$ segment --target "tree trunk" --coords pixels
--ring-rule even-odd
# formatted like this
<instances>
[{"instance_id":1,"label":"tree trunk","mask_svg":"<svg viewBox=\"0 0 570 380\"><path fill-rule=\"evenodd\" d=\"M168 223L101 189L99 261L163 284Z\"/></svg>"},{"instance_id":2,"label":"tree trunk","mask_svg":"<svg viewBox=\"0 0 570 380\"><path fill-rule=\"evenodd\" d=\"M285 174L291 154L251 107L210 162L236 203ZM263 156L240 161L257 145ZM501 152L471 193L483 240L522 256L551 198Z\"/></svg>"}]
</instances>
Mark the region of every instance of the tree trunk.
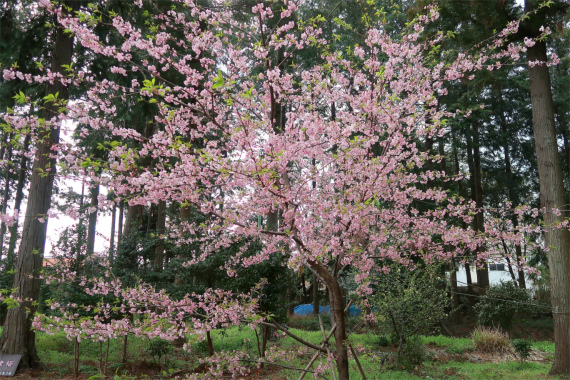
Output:
<instances>
[{"instance_id":1,"label":"tree trunk","mask_svg":"<svg viewBox=\"0 0 570 380\"><path fill-rule=\"evenodd\" d=\"M545 65L529 67L530 88L533 120L533 126L540 184L540 196L541 206L545 208L544 221L546 229L545 236L546 245L550 248L548 258L550 273L551 301L553 309L555 344L555 359L549 374L570 374L570 275L570 235L567 229L552 228L562 222L566 215L557 216L552 212L552 208L564 208L565 201L562 170L558 150L557 138L554 120L554 112L549 72ZM538 42L533 46L527 48L528 61L547 61L546 46L545 42ZM527 11L533 8L534 2L527 0L525 6Z\"/></svg>"},{"instance_id":2,"label":"tree trunk","mask_svg":"<svg viewBox=\"0 0 570 380\"><path fill-rule=\"evenodd\" d=\"M27 153L30 141L30 136L28 133L24 140L20 161L18 180L16 187L16 191L14 209L14 213L19 213L21 208L21 204L24 195L23 192L26 181L27 173L27 163L28 159L26 153ZM12 269L13 265L13 259L15 255L15 248L18 236L18 219L9 229L10 233L10 238L7 257L8 257L9 269Z\"/></svg>"},{"instance_id":3,"label":"tree trunk","mask_svg":"<svg viewBox=\"0 0 570 380\"><path fill-rule=\"evenodd\" d=\"M348 352L346 342L347 337L346 332L344 309L344 304L341 289L337 281L329 284L330 295L331 321L333 317L336 324L335 337L335 344L336 348L335 352L336 356L337 369L339 374L339 380L349 380L349 371Z\"/></svg>"},{"instance_id":4,"label":"tree trunk","mask_svg":"<svg viewBox=\"0 0 570 380\"><path fill-rule=\"evenodd\" d=\"M562 131L561 132L563 137L565 153L565 157L567 172L562 174L570 177L570 139L569 141L570 135L569 137L570 129L570 123L566 123L561 115L559 118L559 122L563 127ZM570 191L568 191L568 195L569 197L568 202L570 205ZM563 126L568 125L568 131L565 130Z\"/></svg>"},{"instance_id":5,"label":"tree trunk","mask_svg":"<svg viewBox=\"0 0 570 380\"><path fill-rule=\"evenodd\" d=\"M324 266L316 262L309 260L308 263L326 284L330 300L329 300L331 316L331 325L337 324L334 334L335 338L335 357L339 376L339 380L349 380L349 372L348 351L346 341L347 337L346 330L344 308L344 303L342 295L342 291L337 277L328 272Z\"/></svg>"},{"instance_id":6,"label":"tree trunk","mask_svg":"<svg viewBox=\"0 0 570 380\"><path fill-rule=\"evenodd\" d=\"M181 221L183 221L187 220L191 217L192 209L191 207L187 206L182 206L180 212L180 217ZM178 274L175 278L175 285L181 285L186 284L186 279L183 277L179 275ZM181 254L177 257L179 260L183 260L184 258Z\"/></svg>"},{"instance_id":7,"label":"tree trunk","mask_svg":"<svg viewBox=\"0 0 570 380\"><path fill-rule=\"evenodd\" d=\"M122 199L119 204L119 216L118 225L117 242L117 246L118 248L121 241L123 233L123 229L124 211L124 202Z\"/></svg>"},{"instance_id":8,"label":"tree trunk","mask_svg":"<svg viewBox=\"0 0 570 380\"><path fill-rule=\"evenodd\" d=\"M41 283L38 275L42 268L47 224L47 220L39 220L46 218L50 207L54 179L56 172L56 163L52 155L52 148L59 143L59 121L54 126L40 131L35 156L30 183L30 187L26 214L21 242L16 265L13 285L15 298L24 300L19 305L8 310L0 342L0 354L21 354L20 369L37 368L39 364L35 343L35 333L31 325L32 319L37 308L36 303L39 297ZM63 65L68 65L72 62L73 36L66 33L63 28L58 28L55 33L55 43L52 57L51 70L55 72L64 73ZM58 99L64 100L68 98L68 89L58 81L48 84L46 94L58 94ZM46 121L59 114L57 107L52 104L47 104L38 116ZM64 8L69 7L71 12L79 10L80 1L64 0Z\"/></svg>"},{"instance_id":9,"label":"tree trunk","mask_svg":"<svg viewBox=\"0 0 570 380\"><path fill-rule=\"evenodd\" d=\"M214 356L214 351L213 342L211 336L210 330L207 330L206 334L208 350L208 356L210 357Z\"/></svg>"},{"instance_id":10,"label":"tree trunk","mask_svg":"<svg viewBox=\"0 0 570 380\"><path fill-rule=\"evenodd\" d=\"M80 215L78 223L77 232L77 243L75 249L75 269L77 273L80 273L81 268L83 244L84 244L83 218L85 185L85 181L83 181L82 184L79 207L79 215ZM73 256L73 250L72 253Z\"/></svg>"},{"instance_id":11,"label":"tree trunk","mask_svg":"<svg viewBox=\"0 0 570 380\"><path fill-rule=\"evenodd\" d=\"M6 167L5 181L5 185L3 197L2 208L2 214L5 215L7 210L7 207L10 196L10 166ZM0 222L0 260L3 255L4 243L4 239L6 231L6 226L4 222ZM8 147L8 157L7 161L11 163L12 151L12 145L10 140L10 144Z\"/></svg>"},{"instance_id":12,"label":"tree trunk","mask_svg":"<svg viewBox=\"0 0 570 380\"><path fill-rule=\"evenodd\" d=\"M87 255L91 255L94 253L94 249L96 233L96 226L98 214L98 203L99 189L100 187L98 182L90 190L91 194L91 198L90 207L95 207L95 210L89 214L88 224L87 247Z\"/></svg>"},{"instance_id":13,"label":"tree trunk","mask_svg":"<svg viewBox=\"0 0 570 380\"><path fill-rule=\"evenodd\" d=\"M113 203L112 213L111 230L110 238L109 255L109 263L111 264L113 263L115 246L115 238L116 216L116 205L117 204Z\"/></svg>"},{"instance_id":14,"label":"tree trunk","mask_svg":"<svg viewBox=\"0 0 570 380\"><path fill-rule=\"evenodd\" d=\"M454 322L459 321L459 314L458 310L460 305L458 290L457 277L457 270L456 259L452 257L450 276L451 288L452 312L449 318Z\"/></svg>"},{"instance_id":15,"label":"tree trunk","mask_svg":"<svg viewBox=\"0 0 570 380\"><path fill-rule=\"evenodd\" d=\"M518 206L519 202L513 183L513 177L510 156L510 149L508 139L507 121L504 112L500 112L499 117L500 117L502 137L504 142L503 145L504 154L505 172L508 183L507 188L509 201ZM521 264L522 258L522 251L521 246L517 244L515 247L515 252L518 275L518 286L526 290L525 275ZM517 230L518 226L518 220L515 214L511 219L514 229ZM499 102L504 105L502 91L499 85L497 89L499 94Z\"/></svg>"},{"instance_id":16,"label":"tree trunk","mask_svg":"<svg viewBox=\"0 0 570 380\"><path fill-rule=\"evenodd\" d=\"M318 279L316 275L313 276L312 291L312 295L313 315L317 315L319 314L320 304L319 295L319 291L318 286L319 288L319 283Z\"/></svg>"},{"instance_id":17,"label":"tree trunk","mask_svg":"<svg viewBox=\"0 0 570 380\"><path fill-rule=\"evenodd\" d=\"M476 205L478 209L474 222L476 231L481 234L485 233L483 210L482 181L481 174L480 147L478 123L477 121L472 124L473 130L473 159L474 169L473 176L475 193L474 194ZM482 267L476 270L478 286L482 291L489 287L489 275L487 262L483 262ZM476 252L477 256L486 249L483 247L479 247Z\"/></svg>"},{"instance_id":18,"label":"tree trunk","mask_svg":"<svg viewBox=\"0 0 570 380\"><path fill-rule=\"evenodd\" d=\"M302 302L300 303L305 304L307 301L308 303L308 297L306 285L306 281L304 271L301 275L301 280L302 298Z\"/></svg>"},{"instance_id":19,"label":"tree trunk","mask_svg":"<svg viewBox=\"0 0 570 380\"><path fill-rule=\"evenodd\" d=\"M163 236L165 232L166 214L166 201L159 201L158 207L157 218L157 222L156 231L158 235L159 241L155 249L155 260L154 265L155 269L160 271L163 269L164 261L164 245Z\"/></svg>"},{"instance_id":20,"label":"tree trunk","mask_svg":"<svg viewBox=\"0 0 570 380\"><path fill-rule=\"evenodd\" d=\"M459 176L461 173L460 166L459 157L457 149L458 144L455 133L454 129L452 127L451 133L453 148L453 152L455 168L455 174ZM466 274L467 293L471 295L473 292L472 281L469 262L464 263L464 267ZM472 157L469 137L467 135L467 143L468 147L467 151L468 155L468 161L470 170L472 170L471 167ZM466 197L461 180L458 183L458 191L460 196ZM462 220L462 228L466 230L467 226L466 223ZM469 297L469 302L471 306L472 301L471 297Z\"/></svg>"},{"instance_id":21,"label":"tree trunk","mask_svg":"<svg viewBox=\"0 0 570 380\"><path fill-rule=\"evenodd\" d=\"M134 230L135 225L140 228L142 224L143 205L136 205L130 206L129 204L125 222L123 236L129 236Z\"/></svg>"}]
</instances>

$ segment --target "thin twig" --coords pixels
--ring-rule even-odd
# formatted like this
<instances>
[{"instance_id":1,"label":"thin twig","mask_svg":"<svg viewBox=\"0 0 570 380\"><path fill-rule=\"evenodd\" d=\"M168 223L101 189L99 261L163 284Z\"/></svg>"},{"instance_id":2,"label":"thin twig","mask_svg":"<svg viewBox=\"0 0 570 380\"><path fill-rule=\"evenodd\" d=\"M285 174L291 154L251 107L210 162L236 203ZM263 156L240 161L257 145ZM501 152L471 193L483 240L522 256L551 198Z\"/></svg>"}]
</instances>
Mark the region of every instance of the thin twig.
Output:
<instances>
[{"instance_id":1,"label":"thin twig","mask_svg":"<svg viewBox=\"0 0 570 380\"><path fill-rule=\"evenodd\" d=\"M273 362L267 361L260 361L245 359L240 359L240 361L264 364L269 364L281 367L287 369L295 370L300 371L307 373L312 373L314 374L316 372L306 369L299 368L297 367L289 366ZM328 379L320 374L317 375L320 376L328 380Z\"/></svg>"},{"instance_id":2,"label":"thin twig","mask_svg":"<svg viewBox=\"0 0 570 380\"><path fill-rule=\"evenodd\" d=\"M350 343L351 342L347 342L347 343L356 362L360 372L363 380L367 380L366 376L364 371L353 347Z\"/></svg>"}]
</instances>

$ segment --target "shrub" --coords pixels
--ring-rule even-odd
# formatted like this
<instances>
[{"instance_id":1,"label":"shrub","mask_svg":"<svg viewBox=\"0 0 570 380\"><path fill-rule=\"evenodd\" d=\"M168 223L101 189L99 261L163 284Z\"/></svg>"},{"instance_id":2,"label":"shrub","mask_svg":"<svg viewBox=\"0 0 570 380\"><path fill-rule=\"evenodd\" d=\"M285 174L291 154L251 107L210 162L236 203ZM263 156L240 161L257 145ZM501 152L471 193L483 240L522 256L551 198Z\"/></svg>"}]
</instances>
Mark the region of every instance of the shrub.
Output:
<instances>
[{"instance_id":1,"label":"shrub","mask_svg":"<svg viewBox=\"0 0 570 380\"><path fill-rule=\"evenodd\" d=\"M471 334L471 336L475 349L481 352L492 353L506 353L512 351L512 346L507 334L502 332L499 328L482 327L480 326L475 329Z\"/></svg>"},{"instance_id":2,"label":"shrub","mask_svg":"<svg viewBox=\"0 0 570 380\"><path fill-rule=\"evenodd\" d=\"M381 333L388 335L393 342L398 342L397 362L403 365L405 363L420 364L425 356L419 335L431 333L439 322L446 317L446 309L449 304L449 298L447 297L448 285L445 280L439 281L439 268L434 266L421 266L414 270L398 265L392 265L388 273L381 274L375 279L374 294L370 300L378 320L384 322L379 325Z\"/></svg>"},{"instance_id":3,"label":"shrub","mask_svg":"<svg viewBox=\"0 0 570 380\"><path fill-rule=\"evenodd\" d=\"M404 367L409 369L416 365L420 365L426 358L426 351L421 341L421 336L415 335L410 337L404 342L402 347L400 348L400 352L397 358L398 364Z\"/></svg>"},{"instance_id":4,"label":"shrub","mask_svg":"<svg viewBox=\"0 0 570 380\"><path fill-rule=\"evenodd\" d=\"M387 347L391 345L392 344L392 340L388 337L383 335L377 337L377 342L378 346L383 347Z\"/></svg>"},{"instance_id":5,"label":"shrub","mask_svg":"<svg viewBox=\"0 0 570 380\"><path fill-rule=\"evenodd\" d=\"M532 302L528 292L509 281L510 282L501 282L500 284L491 286L475 307L475 309L479 325L488 326L499 326L505 330L510 331L512 327L514 317L516 313L529 312L533 312Z\"/></svg>"},{"instance_id":6,"label":"shrub","mask_svg":"<svg viewBox=\"0 0 570 380\"><path fill-rule=\"evenodd\" d=\"M158 363L161 364L161 357L168 355L172 351L172 347L171 342L163 339L155 338L149 341L148 352L152 355L154 359L158 358Z\"/></svg>"},{"instance_id":7,"label":"shrub","mask_svg":"<svg viewBox=\"0 0 570 380\"><path fill-rule=\"evenodd\" d=\"M516 339L512 341L512 345L514 349L515 352L519 358L522 364L530 355L532 342L527 340L521 339Z\"/></svg>"}]
</instances>

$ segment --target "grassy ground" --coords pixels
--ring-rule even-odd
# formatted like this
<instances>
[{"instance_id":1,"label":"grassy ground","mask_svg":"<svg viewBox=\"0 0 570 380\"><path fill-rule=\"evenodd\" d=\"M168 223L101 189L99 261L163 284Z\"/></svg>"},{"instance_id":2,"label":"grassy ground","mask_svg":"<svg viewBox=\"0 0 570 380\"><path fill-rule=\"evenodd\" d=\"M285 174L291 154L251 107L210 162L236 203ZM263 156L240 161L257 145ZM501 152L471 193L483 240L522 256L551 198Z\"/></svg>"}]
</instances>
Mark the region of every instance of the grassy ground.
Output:
<instances>
[{"instance_id":1,"label":"grassy ground","mask_svg":"<svg viewBox=\"0 0 570 380\"><path fill-rule=\"evenodd\" d=\"M421 342L425 348L426 359L422 365L396 369L386 360L397 348L373 333L353 333L348 336L353 346L360 349L359 358L368 379L482 379L560 379L547 376L553 358L554 344L548 341L533 342L533 354L528 362L520 364L513 355L500 356L482 355L475 351L471 340L467 338L452 338L441 336L422 337ZM168 379L188 374L199 365L199 357L207 355L207 346L202 342L193 345L191 354L177 348L160 358L150 352L148 339L129 337L127 363L121 363L123 340L112 340L109 345L109 359L107 379ZM73 345L63 334L49 335L40 332L37 336L38 353L49 371L20 374L16 378L31 378L58 379L73 377ZM241 350L255 355L257 351L257 340L255 332L248 328L233 327L228 329L212 331L215 352ZM103 378L98 371L100 344L84 340L80 342L79 351L81 379L93 379ZM270 346L288 352L288 359L279 363L291 367L304 368L314 352L300 349L300 344L288 337L280 337L270 341ZM263 370L255 370L247 379L298 379L300 371L267 364ZM312 343L320 344L322 336L320 331L310 331L291 327L293 333ZM351 379L362 379L355 361L350 360ZM334 378L329 371L322 374L328 379ZM322 358L312 368L324 363Z\"/></svg>"}]
</instances>

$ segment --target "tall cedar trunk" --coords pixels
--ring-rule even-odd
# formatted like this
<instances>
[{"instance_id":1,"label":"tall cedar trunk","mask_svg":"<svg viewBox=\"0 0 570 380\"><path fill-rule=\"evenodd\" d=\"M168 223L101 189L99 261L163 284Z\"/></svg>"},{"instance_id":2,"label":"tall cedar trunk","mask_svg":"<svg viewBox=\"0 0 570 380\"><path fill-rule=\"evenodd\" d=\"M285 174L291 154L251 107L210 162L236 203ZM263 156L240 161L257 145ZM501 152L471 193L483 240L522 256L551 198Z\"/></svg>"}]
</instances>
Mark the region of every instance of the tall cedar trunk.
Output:
<instances>
[{"instance_id":1,"label":"tall cedar trunk","mask_svg":"<svg viewBox=\"0 0 570 380\"><path fill-rule=\"evenodd\" d=\"M5 185L3 197L2 202L2 214L6 214L8 202L10 197L10 172L9 167L7 167L5 177ZM0 260L3 256L4 244L4 239L6 231L6 226L3 220L0 224ZM8 149L8 156L7 161L11 163L12 149L11 140Z\"/></svg>"},{"instance_id":2,"label":"tall cedar trunk","mask_svg":"<svg viewBox=\"0 0 570 380\"><path fill-rule=\"evenodd\" d=\"M548 256L550 275L551 301L553 309L555 344L555 359L549 374L570 374L570 256L570 235L567 229L551 228L564 220L565 214L558 216L552 212L552 208L564 208L565 201L562 170L558 150L557 137L555 128L553 103L548 68L544 65L529 67L530 88L533 120L533 126L540 184L540 196L541 206L545 208L544 221L546 227L545 238L546 244L550 249ZM545 42L538 42L532 47L527 48L528 61L547 61L546 46ZM529 0L525 5L529 10Z\"/></svg>"},{"instance_id":3,"label":"tall cedar trunk","mask_svg":"<svg viewBox=\"0 0 570 380\"><path fill-rule=\"evenodd\" d=\"M478 123L476 120L472 125L473 129L473 157L474 171L473 176L475 193L474 193L476 205L478 209L478 212L475 216L475 227L477 232L481 234L485 233L483 210L482 179L480 153L480 145ZM477 269L477 280L480 290L489 288L489 280L488 265L485 261L480 269ZM484 247L478 247L477 254L484 251Z\"/></svg>"},{"instance_id":4,"label":"tall cedar trunk","mask_svg":"<svg viewBox=\"0 0 570 380\"><path fill-rule=\"evenodd\" d=\"M142 224L143 220L143 205L132 205L134 206L129 205L128 207L127 214L124 226L124 230L123 235L128 237L134 231L133 229L136 225L139 229Z\"/></svg>"},{"instance_id":5,"label":"tall cedar trunk","mask_svg":"<svg viewBox=\"0 0 570 380\"><path fill-rule=\"evenodd\" d=\"M84 242L83 223L84 199L85 187L85 183L83 180L81 192L79 208L80 216L78 224L77 233L77 243L75 249L75 254L76 258L75 263L75 269L77 273L80 273L81 264L82 260L82 250ZM73 250L72 253L73 256Z\"/></svg>"},{"instance_id":6,"label":"tall cedar trunk","mask_svg":"<svg viewBox=\"0 0 570 380\"><path fill-rule=\"evenodd\" d=\"M91 198L90 207L94 207L96 209L89 214L88 224L87 247L87 254L90 255L94 253L94 249L96 233L96 226L98 214L98 201L99 191L100 187L98 182L90 188Z\"/></svg>"},{"instance_id":7,"label":"tall cedar trunk","mask_svg":"<svg viewBox=\"0 0 570 380\"><path fill-rule=\"evenodd\" d=\"M472 199L474 200L479 211L474 217L473 222L473 229L480 233L484 232L483 224L482 203L482 195L479 151L478 142L478 130L476 130L476 124L473 125L473 142L470 135L466 135L468 162L471 175L471 191ZM477 277L477 285L480 291L489 287L489 278L486 262L483 268L477 269L476 273ZM481 248L479 248L474 253L476 257Z\"/></svg>"},{"instance_id":8,"label":"tall cedar trunk","mask_svg":"<svg viewBox=\"0 0 570 380\"><path fill-rule=\"evenodd\" d=\"M121 243L121 239L123 236L123 219L125 219L125 201L121 200L119 203L119 222L117 234L117 248Z\"/></svg>"},{"instance_id":9,"label":"tall cedar trunk","mask_svg":"<svg viewBox=\"0 0 570 380\"><path fill-rule=\"evenodd\" d=\"M155 249L155 258L154 265L155 269L160 271L163 269L164 261L164 251L165 247L163 239L163 236L165 232L166 214L166 201L159 201L158 207L156 227L156 231L158 235L159 240Z\"/></svg>"},{"instance_id":10,"label":"tall cedar trunk","mask_svg":"<svg viewBox=\"0 0 570 380\"><path fill-rule=\"evenodd\" d=\"M451 288L452 312L449 318L454 322L459 322L459 308L460 304L458 287L457 280L457 268L456 259L452 257L450 276Z\"/></svg>"},{"instance_id":11,"label":"tall cedar trunk","mask_svg":"<svg viewBox=\"0 0 570 380\"><path fill-rule=\"evenodd\" d=\"M111 230L110 238L109 255L109 263L113 264L115 247L115 243L116 215L116 208L117 208L115 203L113 203L112 213Z\"/></svg>"},{"instance_id":12,"label":"tall cedar trunk","mask_svg":"<svg viewBox=\"0 0 570 380\"><path fill-rule=\"evenodd\" d=\"M47 225L46 221L39 220L40 217L46 218L51 202L53 183L56 172L55 160L52 156L52 149L59 141L59 126L57 121L54 126L40 131L32 170L26 215L24 222L23 233L17 260L13 286L15 298L24 300L19 305L8 310L0 342L0 354L21 354L20 369L40 367L35 344L35 333L31 325L32 319L37 308L36 303L39 297L41 283L38 275L42 268ZM64 73L63 65L71 64L73 45L73 36L66 34L63 28L58 28L55 33L51 70L55 72ZM46 94L58 94L58 99L64 100L68 98L68 88L57 81L47 85ZM58 115L57 107L51 103L46 105L39 115L41 119L48 120ZM80 1L64 0L63 4L64 8L69 7L71 12L78 11ZM44 175L47 171L50 175Z\"/></svg>"},{"instance_id":13,"label":"tall cedar trunk","mask_svg":"<svg viewBox=\"0 0 570 380\"><path fill-rule=\"evenodd\" d=\"M567 171L567 172L563 174L570 177L570 134L569 136L570 130L570 123L565 122L563 117L559 117L559 123L564 126L564 125L568 125L568 131L564 129L562 129L561 133L562 133L564 144L566 165ZM568 202L570 205L570 192L569 190L568 195L569 197Z\"/></svg>"},{"instance_id":14,"label":"tall cedar trunk","mask_svg":"<svg viewBox=\"0 0 570 380\"><path fill-rule=\"evenodd\" d=\"M151 226L154 221L155 223L156 215L156 206L152 203L149 208L148 214L147 223L145 230L145 237L149 237L149 235L151 231Z\"/></svg>"},{"instance_id":15,"label":"tall cedar trunk","mask_svg":"<svg viewBox=\"0 0 570 380\"><path fill-rule=\"evenodd\" d=\"M450 265L450 270L451 292L450 296L451 300L452 312L449 318L453 321L458 321L459 317L458 311L459 305L459 297L457 285L457 268L456 259L452 258ZM443 139L438 139L438 146L439 154L441 158L440 165L440 170L448 175L448 172L447 161L445 157L445 144ZM447 182L443 182L442 187L444 190L448 188ZM454 147L454 154L456 154L456 151Z\"/></svg>"},{"instance_id":16,"label":"tall cedar trunk","mask_svg":"<svg viewBox=\"0 0 570 380\"><path fill-rule=\"evenodd\" d=\"M180 210L180 217L181 221L183 221L187 220L191 217L192 209L190 206L182 206ZM185 278L178 275L178 276L175 277L175 282L174 280L175 285L182 285L186 283L186 279ZM185 259L183 255L179 255L177 258L181 260Z\"/></svg>"},{"instance_id":17,"label":"tall cedar trunk","mask_svg":"<svg viewBox=\"0 0 570 380\"><path fill-rule=\"evenodd\" d=\"M503 143L505 169L505 173L507 177L508 184L507 189L509 201L515 205L519 204L518 198L515 189L513 189L513 178L510 155L510 149L508 141L508 134L506 117L503 111L499 113ZM521 247L518 243L515 247L515 253L518 272L518 286L524 289L526 288L524 269L523 271L521 263L523 257ZM518 227L518 218L514 214L511 219L515 231ZM499 94L499 102L504 105L501 87L497 85Z\"/></svg>"},{"instance_id":18,"label":"tall cedar trunk","mask_svg":"<svg viewBox=\"0 0 570 380\"><path fill-rule=\"evenodd\" d=\"M22 150L19 167L18 181L16 187L16 191L14 207L14 213L20 213L21 205L24 194L23 192L27 177L27 165L28 159L26 153L27 153L30 141L30 135L26 135L23 145ZM15 248L18 238L18 219L9 229L10 233L10 238L7 257L8 257L8 261L9 269L12 269L13 265L13 261L15 254Z\"/></svg>"},{"instance_id":19,"label":"tall cedar trunk","mask_svg":"<svg viewBox=\"0 0 570 380\"><path fill-rule=\"evenodd\" d=\"M180 206L180 218L181 222L187 221L191 217L192 209L190 206ZM186 336L182 336L177 338L173 341L173 345L177 347L182 347L187 341ZM174 281L174 285L182 285L186 283L186 278L179 276L181 275L176 275ZM168 262L171 258L172 253L169 251L167 251L164 262ZM180 261L184 259L184 256L180 255L177 257ZM213 345L211 351L209 346L209 353L211 352L213 355ZM196 285L196 277L194 277L194 285ZM212 339L208 336L207 337L208 339ZM207 343L210 345L210 342Z\"/></svg>"},{"instance_id":20,"label":"tall cedar trunk","mask_svg":"<svg viewBox=\"0 0 570 380\"><path fill-rule=\"evenodd\" d=\"M451 134L453 146L453 153L455 164L455 174L459 176L461 173L460 168L460 164L457 149L457 142L454 129L451 129ZM468 290L467 290L470 295L473 291L472 285L472 281L470 269L470 265L467 263L465 263L464 266L466 274L466 279ZM463 188L462 181L458 181L458 191L460 196L464 196L464 192ZM462 228L466 229L467 227L464 221L462 221ZM468 150L468 159L470 156L471 152L472 151ZM469 145L469 140L467 140L467 141ZM470 158L468 162L471 162Z\"/></svg>"}]
</instances>

